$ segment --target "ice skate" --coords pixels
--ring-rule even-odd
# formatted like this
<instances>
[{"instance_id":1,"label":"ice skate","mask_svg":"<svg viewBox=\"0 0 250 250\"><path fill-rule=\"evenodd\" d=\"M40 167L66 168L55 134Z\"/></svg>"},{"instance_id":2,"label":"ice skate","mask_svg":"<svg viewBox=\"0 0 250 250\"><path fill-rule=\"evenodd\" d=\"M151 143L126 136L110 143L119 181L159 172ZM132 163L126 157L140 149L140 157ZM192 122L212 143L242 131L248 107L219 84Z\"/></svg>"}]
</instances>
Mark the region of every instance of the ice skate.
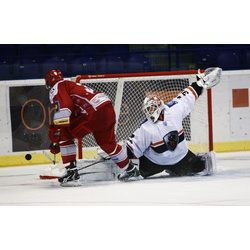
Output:
<instances>
[{"instance_id":1,"label":"ice skate","mask_svg":"<svg viewBox=\"0 0 250 250\"><path fill-rule=\"evenodd\" d=\"M71 167L70 167L66 169L66 173L62 176L58 178L58 182L59 181L61 186L64 187L80 186L81 184L79 180L80 180L80 176L76 167L76 161L72 161L74 162L71 162Z\"/></svg>"},{"instance_id":2,"label":"ice skate","mask_svg":"<svg viewBox=\"0 0 250 250\"><path fill-rule=\"evenodd\" d=\"M128 168L122 173L117 176L118 180L122 181L126 181L131 178L134 177L137 179L140 179L140 174L138 169L137 169L132 161L130 161L129 164Z\"/></svg>"}]
</instances>

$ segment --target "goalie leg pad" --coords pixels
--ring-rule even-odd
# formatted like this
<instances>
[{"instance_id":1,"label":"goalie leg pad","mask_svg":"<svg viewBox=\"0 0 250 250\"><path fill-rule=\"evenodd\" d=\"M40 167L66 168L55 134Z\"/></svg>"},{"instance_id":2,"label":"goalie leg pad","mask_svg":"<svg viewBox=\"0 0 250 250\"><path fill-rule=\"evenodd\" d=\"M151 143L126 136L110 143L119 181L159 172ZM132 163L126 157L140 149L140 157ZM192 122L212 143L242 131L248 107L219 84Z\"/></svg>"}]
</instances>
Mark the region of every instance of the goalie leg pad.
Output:
<instances>
[{"instance_id":1,"label":"goalie leg pad","mask_svg":"<svg viewBox=\"0 0 250 250\"><path fill-rule=\"evenodd\" d=\"M206 153L201 155L201 160L202 158L205 162L205 169L202 173L202 175L210 175L214 174L217 170L216 161L216 153L213 151L208 152L210 153Z\"/></svg>"}]
</instances>

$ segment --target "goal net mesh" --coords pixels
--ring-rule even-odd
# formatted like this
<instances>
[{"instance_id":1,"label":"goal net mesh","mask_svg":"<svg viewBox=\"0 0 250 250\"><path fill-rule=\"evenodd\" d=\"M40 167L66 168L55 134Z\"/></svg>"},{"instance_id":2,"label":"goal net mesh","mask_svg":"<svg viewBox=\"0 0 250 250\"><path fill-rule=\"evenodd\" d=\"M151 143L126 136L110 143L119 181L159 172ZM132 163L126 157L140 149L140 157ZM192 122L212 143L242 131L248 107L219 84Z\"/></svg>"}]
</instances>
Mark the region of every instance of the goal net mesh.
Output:
<instances>
[{"instance_id":1,"label":"goal net mesh","mask_svg":"<svg viewBox=\"0 0 250 250\"><path fill-rule=\"evenodd\" d=\"M131 77L123 78L111 78L89 79L81 79L80 83L93 89L96 91L104 92L111 100L116 112L117 119L116 130L116 138L117 142L125 140L132 134L145 119L145 115L142 110L143 101L147 95L155 94L166 103L171 101L175 97L185 88L191 84L195 79L195 75L168 75L166 76ZM183 121L183 125L184 133L190 149L195 153L203 153L209 151L208 120L208 114L207 93L205 90L197 101L193 110ZM95 148L98 147L92 133L83 138L83 158L93 158L97 157Z\"/></svg>"}]
</instances>

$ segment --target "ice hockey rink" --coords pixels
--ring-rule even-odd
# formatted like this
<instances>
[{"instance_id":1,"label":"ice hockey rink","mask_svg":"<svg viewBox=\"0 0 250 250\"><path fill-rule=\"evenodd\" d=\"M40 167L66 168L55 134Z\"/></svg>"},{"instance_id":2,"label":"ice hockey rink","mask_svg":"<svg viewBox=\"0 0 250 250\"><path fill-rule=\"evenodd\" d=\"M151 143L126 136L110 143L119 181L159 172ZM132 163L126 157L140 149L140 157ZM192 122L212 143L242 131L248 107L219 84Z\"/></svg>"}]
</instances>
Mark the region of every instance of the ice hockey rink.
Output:
<instances>
[{"instance_id":1,"label":"ice hockey rink","mask_svg":"<svg viewBox=\"0 0 250 250\"><path fill-rule=\"evenodd\" d=\"M56 206L60 205L67 206L89 205L94 206L104 205L121 206L125 205L182 206L241 206L250 205L250 152L235 152L233 153L217 153L217 173L211 176L175 177L168 177L164 173L144 180L123 183L116 181L93 181L83 182L81 187L61 187L56 180L39 180L39 173L46 166L34 166L14 167L0 168L0 206Z\"/></svg>"},{"instance_id":2,"label":"ice hockey rink","mask_svg":"<svg viewBox=\"0 0 250 250\"><path fill-rule=\"evenodd\" d=\"M250 218L249 212L250 198L250 152L217 153L217 173L212 176L203 176L171 178L160 175L145 180L122 183L117 181L107 182L93 182L85 183L80 187L60 187L57 180L39 180L39 173L45 166L33 166L0 168L0 183L1 227L2 243L6 249L14 249L22 247L26 249L44 249L45 244L49 249L64 249L84 247L86 249L127 249L128 245L133 249L187 249L222 249L249 249L250 244L248 239ZM65 244L63 239L75 234L74 242Z\"/></svg>"}]
</instances>

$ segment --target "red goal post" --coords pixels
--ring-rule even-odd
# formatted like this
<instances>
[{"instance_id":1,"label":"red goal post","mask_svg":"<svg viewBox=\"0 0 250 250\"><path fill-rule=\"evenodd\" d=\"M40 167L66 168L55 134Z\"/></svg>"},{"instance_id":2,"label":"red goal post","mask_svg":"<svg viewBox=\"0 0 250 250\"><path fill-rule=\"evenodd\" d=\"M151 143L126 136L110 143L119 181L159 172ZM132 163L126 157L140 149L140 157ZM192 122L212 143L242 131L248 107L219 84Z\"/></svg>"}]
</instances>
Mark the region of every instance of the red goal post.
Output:
<instances>
[{"instance_id":1,"label":"red goal post","mask_svg":"<svg viewBox=\"0 0 250 250\"><path fill-rule=\"evenodd\" d=\"M190 71L155 72L139 73L110 74L100 75L80 75L72 78L72 80L92 88L96 91L101 91L108 95L114 106L117 118L116 129L115 127L117 141L126 140L135 130L145 118L142 109L142 102L146 96L153 93L158 95L165 103L171 101L183 89L196 80L197 69ZM197 153L209 152L213 150L212 106L212 98L211 89L204 91L198 100L193 110L189 116L185 118L183 123L184 131L190 150ZM78 139L79 158L97 158L96 151L97 146L91 134L82 139Z\"/></svg>"}]
</instances>

